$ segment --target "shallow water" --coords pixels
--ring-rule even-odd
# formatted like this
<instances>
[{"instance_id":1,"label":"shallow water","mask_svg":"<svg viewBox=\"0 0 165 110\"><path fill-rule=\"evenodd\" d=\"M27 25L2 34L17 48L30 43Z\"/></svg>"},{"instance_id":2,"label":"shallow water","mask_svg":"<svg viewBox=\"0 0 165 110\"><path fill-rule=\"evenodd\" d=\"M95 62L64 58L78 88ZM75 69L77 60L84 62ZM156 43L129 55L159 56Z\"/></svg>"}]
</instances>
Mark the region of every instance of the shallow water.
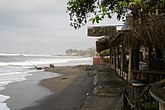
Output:
<instances>
[{"instance_id":1,"label":"shallow water","mask_svg":"<svg viewBox=\"0 0 165 110\"><path fill-rule=\"evenodd\" d=\"M27 80L19 82L13 83L7 86L5 90L0 91L0 93L6 95L6 96L6 97L10 99L4 100L2 101L6 103L7 101L7 108L0 108L0 110L8 110L9 107L12 110L20 110L26 107L36 105L38 100L39 100L47 96L52 94L52 92L48 89L41 86L39 86L39 82L44 79L61 76L61 74L48 72L40 71L42 72L36 72L32 73L32 75L26 78ZM7 96L11 96L9 97L11 98L7 97Z\"/></svg>"},{"instance_id":2,"label":"shallow water","mask_svg":"<svg viewBox=\"0 0 165 110\"><path fill-rule=\"evenodd\" d=\"M27 77L35 77L34 74L40 72L44 74L43 70L39 71L34 69L28 69L30 68L34 68L34 65L38 67L46 67L50 65L48 64L53 64L56 66L70 66L82 64L91 64L92 62L92 58L76 57L64 56L60 56L42 55L30 55L12 54L0 54L0 106L0 110L10 110L6 103L3 103L12 96L9 95L11 94L5 95L5 94L1 92L3 90L8 86L6 85L12 84L17 82L18 83L21 81L26 81L27 79ZM48 77L43 75L43 76L44 77L39 80L48 78ZM36 77L35 80L37 80ZM55 77L54 75L53 77ZM13 92L12 90L11 92Z\"/></svg>"}]
</instances>

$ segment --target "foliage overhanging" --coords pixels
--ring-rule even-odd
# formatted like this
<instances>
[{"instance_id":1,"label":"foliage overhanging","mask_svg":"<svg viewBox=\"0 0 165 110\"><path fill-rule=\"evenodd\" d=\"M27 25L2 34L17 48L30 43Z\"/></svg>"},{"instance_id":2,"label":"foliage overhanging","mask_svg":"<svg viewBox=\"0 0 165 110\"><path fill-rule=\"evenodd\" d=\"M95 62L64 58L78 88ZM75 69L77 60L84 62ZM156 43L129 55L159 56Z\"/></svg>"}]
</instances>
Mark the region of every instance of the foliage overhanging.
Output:
<instances>
[{"instance_id":1,"label":"foliage overhanging","mask_svg":"<svg viewBox=\"0 0 165 110\"><path fill-rule=\"evenodd\" d=\"M144 16L149 14L156 13L160 14L165 12L165 0L69 0L67 4L67 13L69 13L70 19L70 25L77 29L86 24L88 20L88 19L93 23L100 23L98 22L106 17L111 18L113 14L113 13L117 13L117 19L119 19L119 20L125 17L129 14L134 17L135 20L140 21L142 20Z\"/></svg>"}]
</instances>

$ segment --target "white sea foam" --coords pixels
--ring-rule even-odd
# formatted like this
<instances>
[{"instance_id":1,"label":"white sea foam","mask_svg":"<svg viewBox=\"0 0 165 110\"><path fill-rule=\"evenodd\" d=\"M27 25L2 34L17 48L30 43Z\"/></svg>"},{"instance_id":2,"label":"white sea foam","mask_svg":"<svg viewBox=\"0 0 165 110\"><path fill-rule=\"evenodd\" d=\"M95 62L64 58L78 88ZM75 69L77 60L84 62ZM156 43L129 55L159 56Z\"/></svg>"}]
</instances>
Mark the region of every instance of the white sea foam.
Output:
<instances>
[{"instance_id":1,"label":"white sea foam","mask_svg":"<svg viewBox=\"0 0 165 110\"><path fill-rule=\"evenodd\" d=\"M33 54L12 54L4 53L0 53L0 56L27 56L25 57L30 56L37 56L40 57L38 56L49 57L53 55L45 55Z\"/></svg>"},{"instance_id":2,"label":"white sea foam","mask_svg":"<svg viewBox=\"0 0 165 110\"><path fill-rule=\"evenodd\" d=\"M6 86L7 85L13 82L11 81L1 81L0 83L0 87Z\"/></svg>"},{"instance_id":3,"label":"white sea foam","mask_svg":"<svg viewBox=\"0 0 165 110\"><path fill-rule=\"evenodd\" d=\"M71 60L69 59L37 59L39 60L35 60L20 62L0 62L0 66L28 66L39 65L50 64L54 63L55 64L61 63L65 63Z\"/></svg>"},{"instance_id":4,"label":"white sea foam","mask_svg":"<svg viewBox=\"0 0 165 110\"><path fill-rule=\"evenodd\" d=\"M35 72L39 70L31 69L28 68L34 68L34 66L45 67L49 65L49 64L53 64L56 66L68 66L82 64L91 64L91 58L72 57L66 56L59 56L43 55L39 55L27 54L29 55L23 54L6 54L0 53L0 90L6 89L5 88L5 86L14 82L17 82L26 80L26 77L30 75L32 75L31 72ZM4 102L9 98L11 98L8 96L0 95L0 110L10 110Z\"/></svg>"},{"instance_id":5,"label":"white sea foam","mask_svg":"<svg viewBox=\"0 0 165 110\"><path fill-rule=\"evenodd\" d=\"M10 110L10 108L8 108L6 103L0 103L0 110Z\"/></svg>"},{"instance_id":6,"label":"white sea foam","mask_svg":"<svg viewBox=\"0 0 165 110\"><path fill-rule=\"evenodd\" d=\"M0 56L18 56L22 54L12 54L0 53Z\"/></svg>"},{"instance_id":7,"label":"white sea foam","mask_svg":"<svg viewBox=\"0 0 165 110\"><path fill-rule=\"evenodd\" d=\"M45 55L33 54L21 54L24 56L32 56L45 57L51 57L53 55Z\"/></svg>"},{"instance_id":8,"label":"white sea foam","mask_svg":"<svg viewBox=\"0 0 165 110\"><path fill-rule=\"evenodd\" d=\"M13 72L9 73L4 73L0 74L0 90L2 90L6 88L4 87L11 83L16 82L17 82L21 81L26 80L26 76L28 76L32 74L28 74L24 72L25 73L17 72L13 73L15 72L11 73ZM10 98L9 96L1 95L0 96L0 110L10 110L10 108L8 108L6 103L4 103L6 100Z\"/></svg>"},{"instance_id":9,"label":"white sea foam","mask_svg":"<svg viewBox=\"0 0 165 110\"><path fill-rule=\"evenodd\" d=\"M5 62L0 62L0 66L7 66L9 64Z\"/></svg>"},{"instance_id":10,"label":"white sea foam","mask_svg":"<svg viewBox=\"0 0 165 110\"><path fill-rule=\"evenodd\" d=\"M10 108L8 108L6 103L2 103L4 102L11 97L3 95L0 95L0 110L10 110Z\"/></svg>"},{"instance_id":11,"label":"white sea foam","mask_svg":"<svg viewBox=\"0 0 165 110\"><path fill-rule=\"evenodd\" d=\"M9 96L1 95L0 96L0 103L7 101L6 100L10 98ZM1 110L1 109L0 108L0 110Z\"/></svg>"}]
</instances>

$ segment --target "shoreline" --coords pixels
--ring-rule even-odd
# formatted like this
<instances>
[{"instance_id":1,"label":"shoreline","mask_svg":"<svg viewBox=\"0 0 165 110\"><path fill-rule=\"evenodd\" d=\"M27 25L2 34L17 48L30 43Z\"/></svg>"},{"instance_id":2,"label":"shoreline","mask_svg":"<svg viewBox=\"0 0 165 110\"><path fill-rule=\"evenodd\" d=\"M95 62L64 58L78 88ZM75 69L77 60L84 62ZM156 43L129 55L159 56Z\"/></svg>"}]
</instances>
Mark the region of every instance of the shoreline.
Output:
<instances>
[{"instance_id":1,"label":"shoreline","mask_svg":"<svg viewBox=\"0 0 165 110\"><path fill-rule=\"evenodd\" d=\"M53 94L58 94L72 82L73 82L74 78L75 78L84 74L85 66L86 65L79 65L75 66L61 66L53 68L46 68L45 71L48 72L57 73L62 75L58 77L54 77L46 79L41 80L39 84L40 85L51 90L51 92L55 93Z\"/></svg>"},{"instance_id":2,"label":"shoreline","mask_svg":"<svg viewBox=\"0 0 165 110\"><path fill-rule=\"evenodd\" d=\"M36 103L37 105L37 101L42 99L42 98L47 96L53 94L49 89L39 85L40 81L44 79L47 79L53 77L58 77L59 75L60 74L55 74L50 72L38 71L39 72L35 72L31 73L32 75L26 77L26 80L12 83L6 86L5 89L0 91L0 94L11 97L4 102L2 103L7 103L7 107L11 109L10 110L20 110L26 107L35 105ZM7 108L6 108L2 110L8 110Z\"/></svg>"},{"instance_id":3,"label":"shoreline","mask_svg":"<svg viewBox=\"0 0 165 110\"><path fill-rule=\"evenodd\" d=\"M87 95L91 93L94 87L93 84L93 77L90 77L85 70L85 69L87 65L78 65L76 66L63 66L51 68L46 68L45 71L62 74L62 76L45 79L40 81L39 85L48 89L53 93L52 95L48 95L48 96L38 101L38 104L34 106L31 106L20 110L73 110L73 109L77 110L81 110L84 104L87 97Z\"/></svg>"}]
</instances>

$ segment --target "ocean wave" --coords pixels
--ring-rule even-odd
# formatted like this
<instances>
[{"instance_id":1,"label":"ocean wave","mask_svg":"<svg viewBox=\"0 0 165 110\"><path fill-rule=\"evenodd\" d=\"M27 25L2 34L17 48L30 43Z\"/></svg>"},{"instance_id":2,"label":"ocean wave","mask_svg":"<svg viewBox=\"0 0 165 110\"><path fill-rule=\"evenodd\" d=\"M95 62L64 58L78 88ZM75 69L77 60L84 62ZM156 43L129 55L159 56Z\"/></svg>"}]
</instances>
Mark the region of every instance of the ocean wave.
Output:
<instances>
[{"instance_id":1,"label":"ocean wave","mask_svg":"<svg viewBox=\"0 0 165 110\"><path fill-rule=\"evenodd\" d=\"M38 54L12 54L4 53L0 53L0 56L5 56L3 57L8 56L19 56L30 57L34 57L32 56L37 57L57 57L53 55L44 55L40 54L42 55Z\"/></svg>"},{"instance_id":2,"label":"ocean wave","mask_svg":"<svg viewBox=\"0 0 165 110\"><path fill-rule=\"evenodd\" d=\"M21 54L12 54L0 53L0 56L21 56Z\"/></svg>"}]
</instances>

